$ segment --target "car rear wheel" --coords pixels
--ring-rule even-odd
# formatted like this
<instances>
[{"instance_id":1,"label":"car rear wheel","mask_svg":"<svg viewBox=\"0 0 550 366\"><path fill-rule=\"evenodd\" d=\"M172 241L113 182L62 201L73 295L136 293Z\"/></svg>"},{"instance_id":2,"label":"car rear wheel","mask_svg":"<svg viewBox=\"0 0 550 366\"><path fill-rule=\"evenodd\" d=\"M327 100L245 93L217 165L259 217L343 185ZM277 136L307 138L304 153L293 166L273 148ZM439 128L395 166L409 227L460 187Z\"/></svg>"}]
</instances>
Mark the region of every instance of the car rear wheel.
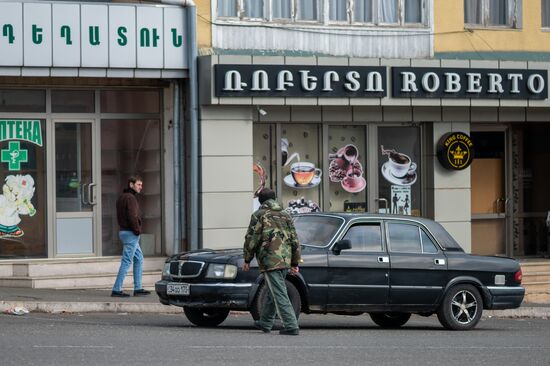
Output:
<instances>
[{"instance_id":1,"label":"car rear wheel","mask_svg":"<svg viewBox=\"0 0 550 366\"><path fill-rule=\"evenodd\" d=\"M264 281L258 290L256 297L253 302L251 307L250 312L254 320L259 320L261 312L262 307L266 300L267 292L269 291ZM294 285L289 281L285 280L287 291L288 296L298 320L300 314L301 308L301 300L300 295L298 291Z\"/></svg>"},{"instance_id":2,"label":"car rear wheel","mask_svg":"<svg viewBox=\"0 0 550 366\"><path fill-rule=\"evenodd\" d=\"M184 307L184 312L187 318L194 324L198 326L207 327L214 327L220 324L228 317L229 313L229 309L215 308L204 308Z\"/></svg>"},{"instance_id":3,"label":"car rear wheel","mask_svg":"<svg viewBox=\"0 0 550 366\"><path fill-rule=\"evenodd\" d=\"M369 313L370 316L374 323L383 328L398 328L402 326L407 323L411 316L411 313L391 312L386 312L384 313Z\"/></svg>"},{"instance_id":4,"label":"car rear wheel","mask_svg":"<svg viewBox=\"0 0 550 366\"><path fill-rule=\"evenodd\" d=\"M441 324L446 328L452 330L468 330L474 328L481 318L483 306L482 299L478 291L474 286L467 284L461 284L453 287L447 292L437 312L438 318Z\"/></svg>"}]
</instances>

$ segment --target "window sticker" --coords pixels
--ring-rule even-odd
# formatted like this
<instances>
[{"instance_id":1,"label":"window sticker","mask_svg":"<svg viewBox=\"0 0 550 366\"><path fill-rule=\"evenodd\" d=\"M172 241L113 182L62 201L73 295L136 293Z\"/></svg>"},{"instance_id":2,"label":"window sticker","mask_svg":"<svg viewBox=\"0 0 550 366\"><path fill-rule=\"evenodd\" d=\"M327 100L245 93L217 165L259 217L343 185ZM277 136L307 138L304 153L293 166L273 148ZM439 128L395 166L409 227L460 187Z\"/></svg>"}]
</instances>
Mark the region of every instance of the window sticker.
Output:
<instances>
[{"instance_id":1,"label":"window sticker","mask_svg":"<svg viewBox=\"0 0 550 366\"><path fill-rule=\"evenodd\" d=\"M412 161L411 157L401 152L399 152L394 149L385 149L383 145L381 145L381 154L388 156L388 161L383 164L381 168L381 172L384 178L389 182L396 185L405 186L411 186L417 181L417 175L416 171L417 167L416 163Z\"/></svg>"},{"instance_id":2,"label":"window sticker","mask_svg":"<svg viewBox=\"0 0 550 366\"><path fill-rule=\"evenodd\" d=\"M0 196L0 238L7 238L11 237L16 238L23 236L24 232L18 225L21 221L20 215L35 216L36 210L31 202L35 191L34 184L34 180L31 175L10 175L5 178L5 182L2 188L2 193Z\"/></svg>"},{"instance_id":3,"label":"window sticker","mask_svg":"<svg viewBox=\"0 0 550 366\"><path fill-rule=\"evenodd\" d=\"M332 182L340 182L343 189L351 193L357 193L363 191L366 186L366 179L363 177L364 173L363 168L359 160L359 151L357 147L351 143L340 148L335 154L329 154L330 165L329 166L329 177Z\"/></svg>"},{"instance_id":4,"label":"window sticker","mask_svg":"<svg viewBox=\"0 0 550 366\"><path fill-rule=\"evenodd\" d=\"M411 215L411 199L412 199L410 186L405 186L391 185L391 214Z\"/></svg>"}]
</instances>

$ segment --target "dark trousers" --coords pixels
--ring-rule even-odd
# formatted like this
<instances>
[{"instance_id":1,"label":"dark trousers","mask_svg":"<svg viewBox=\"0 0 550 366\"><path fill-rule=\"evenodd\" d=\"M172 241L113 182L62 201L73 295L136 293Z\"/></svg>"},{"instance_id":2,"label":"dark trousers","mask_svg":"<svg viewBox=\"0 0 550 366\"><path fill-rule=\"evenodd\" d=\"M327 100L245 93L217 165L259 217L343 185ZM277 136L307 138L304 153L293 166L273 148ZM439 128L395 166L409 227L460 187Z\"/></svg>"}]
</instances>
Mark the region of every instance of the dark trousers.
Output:
<instances>
[{"instance_id":1,"label":"dark trousers","mask_svg":"<svg viewBox=\"0 0 550 366\"><path fill-rule=\"evenodd\" d=\"M264 272L265 281L268 291L266 298L266 301L261 311L260 323L263 328L272 329L276 314L282 321L285 329L298 329L298 324L294 310L288 296L285 279L288 270L276 270Z\"/></svg>"}]
</instances>

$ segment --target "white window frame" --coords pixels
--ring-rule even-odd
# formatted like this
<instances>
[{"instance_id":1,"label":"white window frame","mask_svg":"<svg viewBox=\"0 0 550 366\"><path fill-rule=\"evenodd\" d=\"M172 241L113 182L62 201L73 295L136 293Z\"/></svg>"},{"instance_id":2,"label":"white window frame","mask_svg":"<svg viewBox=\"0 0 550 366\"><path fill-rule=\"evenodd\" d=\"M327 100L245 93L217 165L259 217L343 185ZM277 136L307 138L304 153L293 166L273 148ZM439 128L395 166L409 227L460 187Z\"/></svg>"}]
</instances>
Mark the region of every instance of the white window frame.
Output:
<instances>
[{"instance_id":1,"label":"white window frame","mask_svg":"<svg viewBox=\"0 0 550 366\"><path fill-rule=\"evenodd\" d=\"M426 27L428 20L428 0L420 0L421 4L421 22L417 23L405 23L405 2L408 0L398 0L397 8L398 23L383 23L380 2L382 0L372 0L372 9L373 18L371 22L359 22L355 21L354 5L357 0L346 0L347 17L347 21L329 20L330 14L329 8L330 6L330 0L316 0L318 5L318 12L316 20L307 20L299 19L298 9L300 0L290 0L291 4L291 14L290 18L273 18L272 5L275 0L264 0L264 6L263 17L259 18L251 18L246 16L246 12L244 0L235 0L237 5L237 17L218 16L217 0L215 11L216 18L222 20L264 21L282 23L289 23L333 25L372 26L399 27Z\"/></svg>"},{"instance_id":2,"label":"white window frame","mask_svg":"<svg viewBox=\"0 0 550 366\"><path fill-rule=\"evenodd\" d=\"M482 15L481 16L482 19L480 24L478 23L468 23L464 22L465 28L481 28L504 29L521 29L522 1L520 0L510 0L514 2L514 9L512 14L508 14L508 24L502 25L497 25L489 24L490 18L490 0L480 0L482 5L481 6ZM464 5L464 12L463 16L465 19L465 12L466 10ZM463 5L466 1L464 0Z\"/></svg>"}]
</instances>

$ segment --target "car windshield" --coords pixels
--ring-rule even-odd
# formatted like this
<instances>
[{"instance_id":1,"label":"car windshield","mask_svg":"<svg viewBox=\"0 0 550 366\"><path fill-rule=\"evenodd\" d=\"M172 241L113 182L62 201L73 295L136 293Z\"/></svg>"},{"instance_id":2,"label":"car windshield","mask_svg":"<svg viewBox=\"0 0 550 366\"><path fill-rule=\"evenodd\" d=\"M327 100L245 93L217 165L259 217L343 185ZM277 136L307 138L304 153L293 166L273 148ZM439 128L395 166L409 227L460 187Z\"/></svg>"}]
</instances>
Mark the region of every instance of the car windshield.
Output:
<instances>
[{"instance_id":1,"label":"car windshield","mask_svg":"<svg viewBox=\"0 0 550 366\"><path fill-rule=\"evenodd\" d=\"M299 241L299 244L322 247L327 246L340 228L344 221L342 218L327 216L306 215L295 217L295 225Z\"/></svg>"}]
</instances>

